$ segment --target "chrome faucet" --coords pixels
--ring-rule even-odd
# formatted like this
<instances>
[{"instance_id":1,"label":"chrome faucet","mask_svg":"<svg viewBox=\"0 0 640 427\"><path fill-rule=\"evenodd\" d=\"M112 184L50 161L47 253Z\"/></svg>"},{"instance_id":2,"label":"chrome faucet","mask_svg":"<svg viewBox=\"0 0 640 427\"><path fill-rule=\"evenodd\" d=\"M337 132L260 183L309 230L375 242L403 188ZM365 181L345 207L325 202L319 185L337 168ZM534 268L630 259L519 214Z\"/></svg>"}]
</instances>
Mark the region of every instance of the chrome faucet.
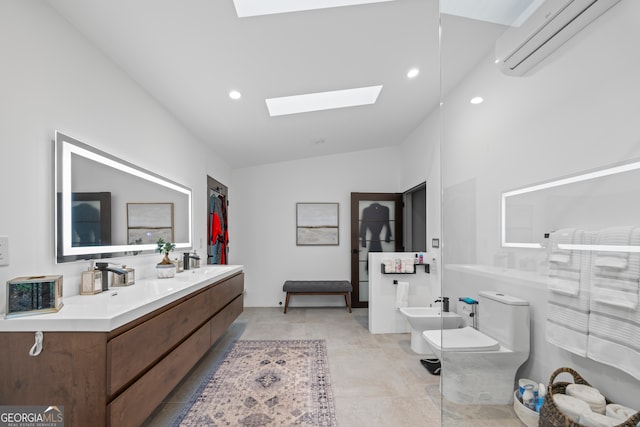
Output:
<instances>
[{"instance_id":1,"label":"chrome faucet","mask_svg":"<svg viewBox=\"0 0 640 427\"><path fill-rule=\"evenodd\" d=\"M107 272L112 272L116 274L124 275L125 284L127 279L127 271L121 268L113 266L110 266L108 262L96 262L96 268L102 272L102 291L108 291L109 287L109 276Z\"/></svg>"},{"instance_id":2,"label":"chrome faucet","mask_svg":"<svg viewBox=\"0 0 640 427\"><path fill-rule=\"evenodd\" d=\"M438 297L434 302L439 303L437 302L442 302L442 311L445 312L449 312L449 297Z\"/></svg>"}]
</instances>

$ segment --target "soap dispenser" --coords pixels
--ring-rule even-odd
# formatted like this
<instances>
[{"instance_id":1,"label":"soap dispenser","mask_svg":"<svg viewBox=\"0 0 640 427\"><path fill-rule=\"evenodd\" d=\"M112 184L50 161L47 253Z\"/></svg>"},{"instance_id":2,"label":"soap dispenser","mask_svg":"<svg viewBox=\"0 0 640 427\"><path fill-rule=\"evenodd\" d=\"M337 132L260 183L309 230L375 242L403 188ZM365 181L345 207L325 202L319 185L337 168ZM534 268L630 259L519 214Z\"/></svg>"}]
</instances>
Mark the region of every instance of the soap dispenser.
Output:
<instances>
[{"instance_id":1,"label":"soap dispenser","mask_svg":"<svg viewBox=\"0 0 640 427\"><path fill-rule=\"evenodd\" d=\"M102 292L102 272L96 269L93 260L91 260L89 268L87 271L83 271L81 277L81 287L80 294L85 295L91 295L96 294Z\"/></svg>"}]
</instances>

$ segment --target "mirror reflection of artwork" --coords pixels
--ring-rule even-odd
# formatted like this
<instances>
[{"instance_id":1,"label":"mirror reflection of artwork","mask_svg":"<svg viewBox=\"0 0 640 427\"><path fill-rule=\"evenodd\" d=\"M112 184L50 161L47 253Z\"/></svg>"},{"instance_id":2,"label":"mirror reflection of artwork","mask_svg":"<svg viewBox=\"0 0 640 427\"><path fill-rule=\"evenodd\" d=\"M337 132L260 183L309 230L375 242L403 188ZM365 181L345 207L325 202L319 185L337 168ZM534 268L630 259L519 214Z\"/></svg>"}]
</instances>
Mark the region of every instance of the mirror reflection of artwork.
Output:
<instances>
[{"instance_id":1,"label":"mirror reflection of artwork","mask_svg":"<svg viewBox=\"0 0 640 427\"><path fill-rule=\"evenodd\" d=\"M86 246L101 245L100 230L100 201L95 201L77 202L72 202L72 246Z\"/></svg>"},{"instance_id":2,"label":"mirror reflection of artwork","mask_svg":"<svg viewBox=\"0 0 640 427\"><path fill-rule=\"evenodd\" d=\"M170 242L174 242L173 229L173 203L127 203L127 220L128 244L142 244L155 243L160 238Z\"/></svg>"},{"instance_id":3,"label":"mirror reflection of artwork","mask_svg":"<svg viewBox=\"0 0 640 427\"><path fill-rule=\"evenodd\" d=\"M84 247L108 245L111 244L111 194L108 192L75 192L71 194L71 247ZM58 236L58 243L59 247L62 245L61 236ZM60 211L58 213L58 221L62 220ZM71 258L76 259L76 257L68 257L70 261ZM58 261L62 260L58 257Z\"/></svg>"}]
</instances>

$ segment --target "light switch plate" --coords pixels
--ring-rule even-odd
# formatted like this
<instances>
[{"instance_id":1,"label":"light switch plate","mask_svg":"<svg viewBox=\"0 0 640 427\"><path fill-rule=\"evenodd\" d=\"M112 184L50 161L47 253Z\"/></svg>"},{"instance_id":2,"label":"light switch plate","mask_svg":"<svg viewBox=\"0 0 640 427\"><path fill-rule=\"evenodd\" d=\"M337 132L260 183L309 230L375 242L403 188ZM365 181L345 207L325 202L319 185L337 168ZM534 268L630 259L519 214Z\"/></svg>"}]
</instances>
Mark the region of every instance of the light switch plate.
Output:
<instances>
[{"instance_id":1,"label":"light switch plate","mask_svg":"<svg viewBox=\"0 0 640 427\"><path fill-rule=\"evenodd\" d=\"M4 266L9 265L9 243L8 236L0 236L0 266Z\"/></svg>"}]
</instances>

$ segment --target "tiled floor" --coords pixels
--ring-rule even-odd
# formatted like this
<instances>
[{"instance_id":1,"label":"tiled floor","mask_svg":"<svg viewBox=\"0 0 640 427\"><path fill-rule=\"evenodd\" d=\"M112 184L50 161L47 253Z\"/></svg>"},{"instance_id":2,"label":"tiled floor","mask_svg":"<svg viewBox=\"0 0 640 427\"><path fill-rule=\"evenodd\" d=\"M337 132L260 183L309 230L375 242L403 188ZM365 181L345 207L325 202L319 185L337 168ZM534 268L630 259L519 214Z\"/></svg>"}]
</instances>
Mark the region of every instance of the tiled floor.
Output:
<instances>
[{"instance_id":1,"label":"tiled floor","mask_svg":"<svg viewBox=\"0 0 640 427\"><path fill-rule=\"evenodd\" d=\"M146 427L169 426L210 369L223 355L230 344L237 339L326 339L338 425L342 427L376 426L393 427L468 427L522 427L510 406L455 405L445 401L442 410L439 389L439 377L430 375L419 362L421 357L410 350L410 334L369 334L367 309L356 309L350 314L343 308L298 308L292 307L285 316L279 308L246 308L216 345L201 361L147 421Z\"/></svg>"}]
</instances>

